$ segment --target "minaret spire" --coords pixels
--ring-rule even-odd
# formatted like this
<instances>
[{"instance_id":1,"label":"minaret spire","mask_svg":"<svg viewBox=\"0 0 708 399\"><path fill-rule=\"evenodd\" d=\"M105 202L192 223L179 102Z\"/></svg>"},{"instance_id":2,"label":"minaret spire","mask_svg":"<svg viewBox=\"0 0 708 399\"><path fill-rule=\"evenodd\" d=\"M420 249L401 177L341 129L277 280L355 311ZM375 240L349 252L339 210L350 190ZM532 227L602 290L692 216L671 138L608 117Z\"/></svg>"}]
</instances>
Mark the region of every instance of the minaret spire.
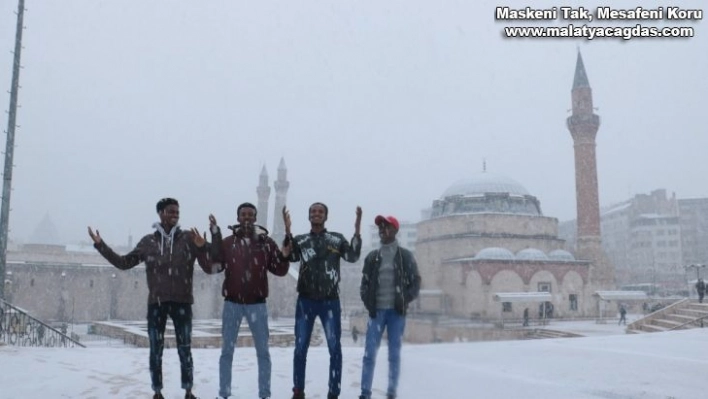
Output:
<instances>
[{"instance_id":1,"label":"minaret spire","mask_svg":"<svg viewBox=\"0 0 708 399\"><path fill-rule=\"evenodd\" d=\"M271 192L271 188L269 186L269 179L265 164L264 164L260 173L259 178L259 184L257 187L258 204L258 208L257 223L267 228L268 224L268 220L269 214L268 212L269 198Z\"/></svg>"},{"instance_id":2,"label":"minaret spire","mask_svg":"<svg viewBox=\"0 0 708 399\"><path fill-rule=\"evenodd\" d=\"M281 215L282 208L286 205L287 193L289 187L289 183L287 180L287 169L283 158L281 158L277 171L277 179L274 183L274 187L276 192L275 197L275 202L273 230L273 238L277 243L281 243L285 236L284 222Z\"/></svg>"},{"instance_id":3,"label":"minaret spire","mask_svg":"<svg viewBox=\"0 0 708 399\"><path fill-rule=\"evenodd\" d=\"M601 240L598 183L596 153L596 135L600 125L600 117L594 113L592 93L581 54L578 52L573 84L571 92L572 102L572 114L567 119L567 125L574 142L577 216L577 244L576 251L579 258L594 261L591 270L591 281L596 289L603 289L614 288L614 269L607 259L601 247Z\"/></svg>"}]
</instances>

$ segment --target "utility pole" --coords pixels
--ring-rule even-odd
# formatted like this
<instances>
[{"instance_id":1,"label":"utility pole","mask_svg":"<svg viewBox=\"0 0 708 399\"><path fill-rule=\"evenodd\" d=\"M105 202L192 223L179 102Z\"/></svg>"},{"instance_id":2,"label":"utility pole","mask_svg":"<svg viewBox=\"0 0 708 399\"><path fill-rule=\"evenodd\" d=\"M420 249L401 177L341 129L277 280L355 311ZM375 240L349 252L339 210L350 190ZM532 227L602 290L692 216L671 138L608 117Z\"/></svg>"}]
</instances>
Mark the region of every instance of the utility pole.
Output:
<instances>
[{"instance_id":1,"label":"utility pole","mask_svg":"<svg viewBox=\"0 0 708 399\"><path fill-rule=\"evenodd\" d=\"M0 298L4 300L5 296L4 292L6 272L6 258L8 238L10 201L13 165L17 104L19 85L20 62L21 58L23 24L24 4L24 0L18 0L18 4L16 34L10 99L6 146L3 179L3 187L0 211Z\"/></svg>"}]
</instances>

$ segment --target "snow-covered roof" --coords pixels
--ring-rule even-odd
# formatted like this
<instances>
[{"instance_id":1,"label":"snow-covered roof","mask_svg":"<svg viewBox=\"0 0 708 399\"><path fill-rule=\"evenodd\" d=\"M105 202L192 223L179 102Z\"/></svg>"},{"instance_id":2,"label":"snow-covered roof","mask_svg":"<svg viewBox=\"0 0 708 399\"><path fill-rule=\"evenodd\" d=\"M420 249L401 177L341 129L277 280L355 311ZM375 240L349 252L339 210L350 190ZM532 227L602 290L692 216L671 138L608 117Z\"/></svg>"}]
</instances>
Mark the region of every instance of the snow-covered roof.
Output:
<instances>
[{"instance_id":1,"label":"snow-covered roof","mask_svg":"<svg viewBox=\"0 0 708 399\"><path fill-rule=\"evenodd\" d=\"M511 260L515 259L515 255L509 250L504 248L498 247L489 247L481 250L473 259L492 259Z\"/></svg>"},{"instance_id":2,"label":"snow-covered roof","mask_svg":"<svg viewBox=\"0 0 708 399\"><path fill-rule=\"evenodd\" d=\"M544 252L538 249L534 248L528 248L521 250L516 253L516 258L520 260L548 260L549 258Z\"/></svg>"},{"instance_id":3,"label":"snow-covered roof","mask_svg":"<svg viewBox=\"0 0 708 399\"><path fill-rule=\"evenodd\" d=\"M597 291L592 295L604 300L609 300L607 301L616 300L647 300L648 298L647 294L642 291Z\"/></svg>"},{"instance_id":4,"label":"snow-covered roof","mask_svg":"<svg viewBox=\"0 0 708 399\"><path fill-rule=\"evenodd\" d=\"M504 293L495 293L493 297L495 301L500 302L544 302L551 301L552 297L551 293L545 292L508 292Z\"/></svg>"}]
</instances>

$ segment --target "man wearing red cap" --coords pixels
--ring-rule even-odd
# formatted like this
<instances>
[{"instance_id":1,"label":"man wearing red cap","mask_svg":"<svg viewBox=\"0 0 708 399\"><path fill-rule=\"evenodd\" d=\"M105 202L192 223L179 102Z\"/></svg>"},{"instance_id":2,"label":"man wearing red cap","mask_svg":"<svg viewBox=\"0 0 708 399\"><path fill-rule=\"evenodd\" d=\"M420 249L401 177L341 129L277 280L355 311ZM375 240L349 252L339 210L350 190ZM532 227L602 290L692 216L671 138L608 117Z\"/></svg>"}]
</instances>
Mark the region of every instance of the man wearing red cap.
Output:
<instances>
[{"instance_id":1,"label":"man wearing red cap","mask_svg":"<svg viewBox=\"0 0 708 399\"><path fill-rule=\"evenodd\" d=\"M360 399L370 399L372 394L372 386L376 357L384 330L387 329L389 357L389 373L387 393L387 399L395 399L400 371L400 357L407 307L419 294L421 279L414 256L409 250L398 246L396 238L400 225L395 217L378 215L374 222L378 226L381 248L370 252L365 259L360 290L361 298L370 316L367 326L365 350L363 361Z\"/></svg>"}]
</instances>

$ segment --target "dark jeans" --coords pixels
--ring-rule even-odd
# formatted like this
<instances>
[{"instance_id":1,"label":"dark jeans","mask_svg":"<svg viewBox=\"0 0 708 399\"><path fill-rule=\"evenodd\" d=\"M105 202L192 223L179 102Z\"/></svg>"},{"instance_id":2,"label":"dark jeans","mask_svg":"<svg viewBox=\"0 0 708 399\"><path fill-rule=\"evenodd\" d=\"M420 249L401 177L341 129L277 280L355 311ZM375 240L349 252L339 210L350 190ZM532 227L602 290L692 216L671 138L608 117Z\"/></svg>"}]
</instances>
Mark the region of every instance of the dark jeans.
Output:
<instances>
[{"instance_id":1,"label":"dark jeans","mask_svg":"<svg viewBox=\"0 0 708 399\"><path fill-rule=\"evenodd\" d=\"M305 388L306 360L315 319L319 317L322 323L330 355L329 374L329 393L335 396L340 395L341 385L342 356L341 343L341 308L339 300L314 300L298 297L296 308L295 333L295 343L293 376L294 390L304 392Z\"/></svg>"},{"instance_id":2,"label":"dark jeans","mask_svg":"<svg viewBox=\"0 0 708 399\"><path fill-rule=\"evenodd\" d=\"M150 355L149 359L152 388L156 393L163 389L162 372L162 357L164 346L164 335L166 327L166 321L168 316L172 319L174 327L181 368L181 384L183 389L191 390L193 383L193 362L191 354L192 308L191 304L171 302L165 302L157 304L149 304L147 314L148 334L150 346Z\"/></svg>"}]
</instances>

